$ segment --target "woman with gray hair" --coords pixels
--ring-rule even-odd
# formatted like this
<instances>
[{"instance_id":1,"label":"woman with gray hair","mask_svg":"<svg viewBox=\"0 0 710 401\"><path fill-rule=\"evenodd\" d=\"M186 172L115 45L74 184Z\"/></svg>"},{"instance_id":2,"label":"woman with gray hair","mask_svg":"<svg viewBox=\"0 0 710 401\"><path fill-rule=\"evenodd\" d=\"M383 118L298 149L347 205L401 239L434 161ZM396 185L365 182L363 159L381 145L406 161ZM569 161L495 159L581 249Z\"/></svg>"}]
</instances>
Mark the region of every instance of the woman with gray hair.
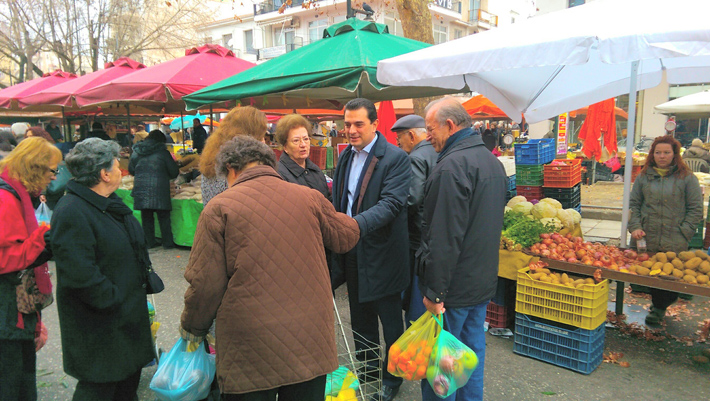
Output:
<instances>
[{"instance_id":1,"label":"woman with gray hair","mask_svg":"<svg viewBox=\"0 0 710 401\"><path fill-rule=\"evenodd\" d=\"M67 184L67 193L58 203L51 220L51 244L56 262L57 276L56 298L61 331L64 371L79 380L72 400L135 400L142 367L154 358L145 289L146 271L150 263L141 226L133 216L132 212L114 192L122 182L118 159L120 147L116 142L90 138L79 143L65 158L67 166L73 177Z\"/></svg>"},{"instance_id":2,"label":"woman with gray hair","mask_svg":"<svg viewBox=\"0 0 710 401\"><path fill-rule=\"evenodd\" d=\"M325 388L325 376L337 367L331 287L323 246L342 254L354 247L359 239L359 228L354 219L336 211L331 203L318 191L284 181L275 170L275 156L266 144L245 136L238 136L223 145L215 160L217 174L225 177L229 188L212 199L200 215L193 247L185 276L190 285L185 294L185 305L181 320L181 334L187 341L200 342L216 319L217 379L224 400L275 400L278 393L279 400L322 401Z\"/></svg>"}]
</instances>

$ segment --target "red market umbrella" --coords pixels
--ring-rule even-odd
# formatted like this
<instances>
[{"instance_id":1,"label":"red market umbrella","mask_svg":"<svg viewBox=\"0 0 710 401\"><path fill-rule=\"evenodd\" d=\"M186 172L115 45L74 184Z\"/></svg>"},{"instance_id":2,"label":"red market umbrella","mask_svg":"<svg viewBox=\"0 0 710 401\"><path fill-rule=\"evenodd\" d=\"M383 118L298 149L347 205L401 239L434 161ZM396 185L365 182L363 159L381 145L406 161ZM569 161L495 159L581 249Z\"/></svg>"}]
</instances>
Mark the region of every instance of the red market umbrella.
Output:
<instances>
[{"instance_id":1,"label":"red market umbrella","mask_svg":"<svg viewBox=\"0 0 710 401\"><path fill-rule=\"evenodd\" d=\"M185 56L156 65L113 80L91 89L76 94L76 101L78 105L83 106L111 102L133 102L161 103L167 106L172 102L174 108L184 109L184 103L174 104L184 96L255 66L254 64L236 57L232 51L218 45L210 44L192 48L185 50Z\"/></svg>"},{"instance_id":2,"label":"red market umbrella","mask_svg":"<svg viewBox=\"0 0 710 401\"><path fill-rule=\"evenodd\" d=\"M145 65L129 58L125 57L106 63L103 69L91 73L45 89L17 100L19 107L24 108L30 106L47 106L52 105L56 106L73 107L72 100L73 96L77 94L139 70L145 68Z\"/></svg>"},{"instance_id":3,"label":"red market umbrella","mask_svg":"<svg viewBox=\"0 0 710 401\"><path fill-rule=\"evenodd\" d=\"M394 107L392 101L389 100L380 102L378 113L378 118L379 122L378 129L386 138L388 142L396 146L397 144L397 137L396 133L391 130L391 128L397 120L395 113Z\"/></svg>"},{"instance_id":4,"label":"red market umbrella","mask_svg":"<svg viewBox=\"0 0 710 401\"><path fill-rule=\"evenodd\" d=\"M0 91L0 108L10 109L13 105L16 107L19 99L29 96L40 91L76 78L75 74L66 72L59 70L50 73L46 73L41 77L22 83L15 85Z\"/></svg>"},{"instance_id":5,"label":"red market umbrella","mask_svg":"<svg viewBox=\"0 0 710 401\"><path fill-rule=\"evenodd\" d=\"M602 155L603 150L600 142L600 138L603 134L603 140L604 146L610 155L617 152L616 125L616 115L614 111L615 102L613 98L589 106L587 116L579 132L579 139L584 141L582 150L586 157L595 159L599 161Z\"/></svg>"}]
</instances>

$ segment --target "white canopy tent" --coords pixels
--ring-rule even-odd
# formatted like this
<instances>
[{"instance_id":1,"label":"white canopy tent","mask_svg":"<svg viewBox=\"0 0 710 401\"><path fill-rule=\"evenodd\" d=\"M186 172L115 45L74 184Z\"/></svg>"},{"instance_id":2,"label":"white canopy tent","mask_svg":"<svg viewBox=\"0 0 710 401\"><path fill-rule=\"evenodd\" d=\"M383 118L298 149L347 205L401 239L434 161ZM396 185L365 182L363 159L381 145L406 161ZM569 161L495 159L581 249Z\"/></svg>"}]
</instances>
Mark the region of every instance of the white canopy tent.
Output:
<instances>
[{"instance_id":1,"label":"white canopy tent","mask_svg":"<svg viewBox=\"0 0 710 401\"><path fill-rule=\"evenodd\" d=\"M683 115L685 117L710 117L710 90L701 92L681 97L654 107L654 112L661 114Z\"/></svg>"},{"instance_id":2,"label":"white canopy tent","mask_svg":"<svg viewBox=\"0 0 710 401\"><path fill-rule=\"evenodd\" d=\"M686 0L598 0L584 5L532 18L515 24L434 46L379 62L377 78L383 84L405 86L433 86L479 92L491 100L513 119L519 121L522 113L528 122L533 123L622 94L630 94L628 136L634 138L636 91L660 85L664 69L670 84L710 82L710 24L706 21L710 11L710 1ZM625 245L627 237L631 168L626 168L621 240ZM633 141L627 141L626 166L632 166Z\"/></svg>"}]
</instances>

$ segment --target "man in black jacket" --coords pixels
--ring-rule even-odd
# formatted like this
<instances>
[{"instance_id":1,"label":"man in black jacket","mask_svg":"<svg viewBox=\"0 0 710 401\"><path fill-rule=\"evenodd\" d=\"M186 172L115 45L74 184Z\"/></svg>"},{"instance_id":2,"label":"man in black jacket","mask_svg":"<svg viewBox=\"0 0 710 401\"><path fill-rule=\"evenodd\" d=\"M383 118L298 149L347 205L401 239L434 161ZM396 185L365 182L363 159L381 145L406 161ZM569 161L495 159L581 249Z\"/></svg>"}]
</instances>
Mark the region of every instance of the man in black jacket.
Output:
<instances>
[{"instance_id":1,"label":"man in black jacket","mask_svg":"<svg viewBox=\"0 0 710 401\"><path fill-rule=\"evenodd\" d=\"M359 358L364 357L371 363L376 361L376 357L371 350L379 345L378 317L381 322L386 346L384 355L404 331L401 294L409 284L408 240L407 223L407 200L411 173L407 154L387 141L385 137L377 131L378 119L374 104L366 99L358 98L346 103L344 116L345 129L351 144L341 153L333 180L333 202L336 210L352 216L359 224L361 236L357 246L346 254L336 256L331 278L334 288L347 281L352 327L354 333L356 349L360 351ZM403 379L393 376L385 370L382 372L383 384L381 394L372 399L391 401L398 391ZM365 379L376 377L377 373L371 371ZM374 371L378 366L369 366Z\"/></svg>"},{"instance_id":2,"label":"man in black jacket","mask_svg":"<svg viewBox=\"0 0 710 401\"><path fill-rule=\"evenodd\" d=\"M484 145L480 135L473 135L470 117L458 101L450 97L431 102L426 109L427 138L439 154L436 165L425 185L424 213L421 246L417 256L417 272L426 309L435 314L443 313L448 331L474 351L479 359L479 365L465 386L457 390L456 400L483 400L483 377L485 354L485 340L483 328L487 305L496 292L498 265L498 251L504 212L506 188L506 176L503 166ZM422 380L423 401L438 400L430 385Z\"/></svg>"}]
</instances>

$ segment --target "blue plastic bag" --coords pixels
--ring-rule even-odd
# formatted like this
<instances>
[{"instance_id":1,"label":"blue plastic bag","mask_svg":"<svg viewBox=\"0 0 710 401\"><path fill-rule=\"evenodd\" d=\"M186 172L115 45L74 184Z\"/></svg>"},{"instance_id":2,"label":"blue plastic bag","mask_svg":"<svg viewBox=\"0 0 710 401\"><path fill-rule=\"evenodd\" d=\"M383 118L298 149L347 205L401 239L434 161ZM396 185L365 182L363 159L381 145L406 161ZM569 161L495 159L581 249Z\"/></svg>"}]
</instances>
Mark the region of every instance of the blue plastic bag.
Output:
<instances>
[{"instance_id":1,"label":"blue plastic bag","mask_svg":"<svg viewBox=\"0 0 710 401\"><path fill-rule=\"evenodd\" d=\"M37 209L35 210L35 214L38 224L46 223L48 226L50 223L52 212L49 208L45 202L41 202Z\"/></svg>"},{"instance_id":2,"label":"blue plastic bag","mask_svg":"<svg viewBox=\"0 0 710 401\"><path fill-rule=\"evenodd\" d=\"M215 356L206 352L204 342L200 344L197 350L193 352L186 352L187 342L180 338L168 353L160 359L159 366L150 383L150 389L154 391L159 399L165 401L195 401L203 399L208 396L211 384L214 378L216 369L215 362Z\"/></svg>"}]
</instances>

